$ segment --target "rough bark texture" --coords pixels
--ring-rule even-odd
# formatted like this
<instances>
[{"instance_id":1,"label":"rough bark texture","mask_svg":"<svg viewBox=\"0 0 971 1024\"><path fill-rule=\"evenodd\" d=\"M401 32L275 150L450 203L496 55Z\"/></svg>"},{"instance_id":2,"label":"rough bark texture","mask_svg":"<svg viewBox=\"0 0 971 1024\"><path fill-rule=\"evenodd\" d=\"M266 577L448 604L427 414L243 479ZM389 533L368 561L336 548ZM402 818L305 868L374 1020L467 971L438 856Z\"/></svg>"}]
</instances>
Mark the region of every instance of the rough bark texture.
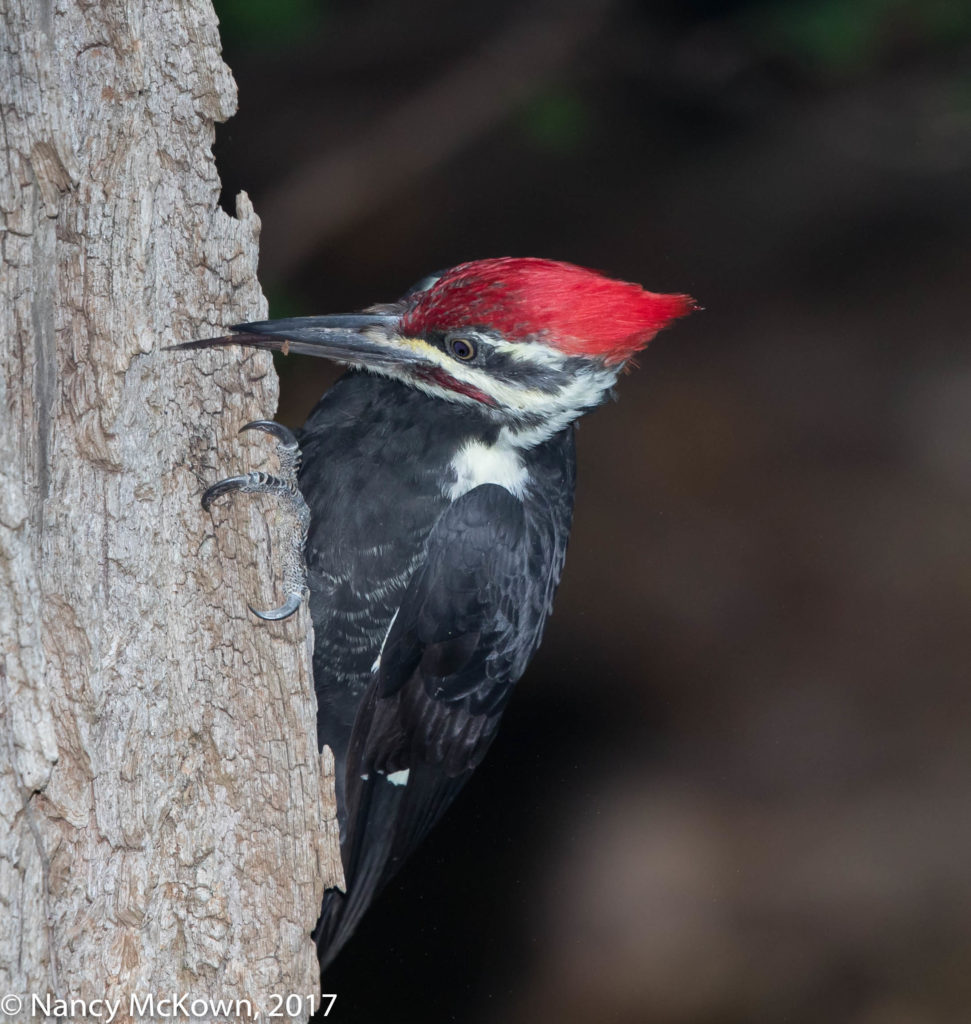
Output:
<instances>
[{"instance_id":1,"label":"rough bark texture","mask_svg":"<svg viewBox=\"0 0 971 1024\"><path fill-rule=\"evenodd\" d=\"M220 54L216 20L208 0L0 0L0 700L0 992L121 1000L125 1020L131 993L253 1000L254 1009L269 1007L271 993L317 993L316 958L309 937L324 889L339 873L331 783L316 753L307 612L285 625L261 626L246 612L246 602L279 603L278 568L267 552L281 530L260 499L242 498L205 516L198 500L203 485L273 457L266 438L237 438L239 425L275 411L276 379L266 355L162 352L162 346L212 333L221 325L266 314L256 277L258 221L245 194L233 219L217 207L218 180L211 152L214 123L233 114L236 88Z\"/></svg>"}]
</instances>

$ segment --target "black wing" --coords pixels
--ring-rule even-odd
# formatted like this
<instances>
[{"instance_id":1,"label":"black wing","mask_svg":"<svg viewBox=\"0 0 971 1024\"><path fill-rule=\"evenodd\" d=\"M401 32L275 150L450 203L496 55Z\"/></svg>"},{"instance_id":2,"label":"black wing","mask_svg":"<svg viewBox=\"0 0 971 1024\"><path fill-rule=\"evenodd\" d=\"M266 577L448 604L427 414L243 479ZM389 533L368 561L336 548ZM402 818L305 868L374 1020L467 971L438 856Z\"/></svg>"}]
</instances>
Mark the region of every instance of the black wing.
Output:
<instances>
[{"instance_id":1,"label":"black wing","mask_svg":"<svg viewBox=\"0 0 971 1024\"><path fill-rule=\"evenodd\" d=\"M439 818L486 753L512 689L538 645L563 564L566 537L562 522L551 516L528 516L523 503L503 488L492 484L478 487L453 502L430 533L425 560L412 579L387 636L375 677L356 721L350 743L346 777L347 829L342 848L347 887L346 894L333 890L327 894L316 936L325 967L351 934L372 899Z\"/></svg>"}]
</instances>

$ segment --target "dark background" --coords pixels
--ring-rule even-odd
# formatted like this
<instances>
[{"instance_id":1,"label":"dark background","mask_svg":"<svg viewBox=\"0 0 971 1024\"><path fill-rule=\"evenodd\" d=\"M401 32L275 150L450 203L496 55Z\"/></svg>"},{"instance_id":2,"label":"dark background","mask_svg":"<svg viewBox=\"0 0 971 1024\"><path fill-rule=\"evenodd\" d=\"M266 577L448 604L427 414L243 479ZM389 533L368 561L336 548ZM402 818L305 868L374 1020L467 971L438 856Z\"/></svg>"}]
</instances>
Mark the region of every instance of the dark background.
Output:
<instances>
[{"instance_id":1,"label":"dark background","mask_svg":"<svg viewBox=\"0 0 971 1024\"><path fill-rule=\"evenodd\" d=\"M971 219L971 3L955 0L496 3L222 0L225 53L240 86L240 114L219 131L216 152L228 201L244 187L264 220L262 277L274 315L339 312L395 297L427 272L475 257L530 254L565 259L662 291L690 291L706 308L655 339L613 403L582 421L576 526L558 603L542 650L521 683L485 767L374 911L328 977L336 1021L673 1024L951 1024L971 1018L971 746L968 627L971 610L971 356L968 351ZM332 376L323 362L283 360L281 419L298 425Z\"/></svg>"}]
</instances>

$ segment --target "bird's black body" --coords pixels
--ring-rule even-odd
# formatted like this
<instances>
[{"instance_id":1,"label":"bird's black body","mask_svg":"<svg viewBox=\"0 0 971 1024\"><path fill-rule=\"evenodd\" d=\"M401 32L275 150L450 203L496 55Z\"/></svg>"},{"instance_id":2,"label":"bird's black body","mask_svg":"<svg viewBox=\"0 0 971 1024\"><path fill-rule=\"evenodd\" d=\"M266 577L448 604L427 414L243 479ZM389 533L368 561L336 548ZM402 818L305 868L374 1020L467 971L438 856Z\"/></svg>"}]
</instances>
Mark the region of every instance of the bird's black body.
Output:
<instances>
[{"instance_id":1,"label":"bird's black body","mask_svg":"<svg viewBox=\"0 0 971 1024\"><path fill-rule=\"evenodd\" d=\"M329 892L317 932L324 964L338 951L371 899L446 808L485 753L513 687L539 643L563 565L572 512L575 474L572 424L520 456L526 475L521 497L490 481L456 494L455 456L469 444L490 448L499 442L496 422L472 406L443 402L395 380L351 371L322 398L299 436L304 459L299 485L312 513L306 552L311 612L315 629L314 677L318 703L318 737L334 751L347 893Z\"/></svg>"},{"instance_id":2,"label":"bird's black body","mask_svg":"<svg viewBox=\"0 0 971 1024\"><path fill-rule=\"evenodd\" d=\"M259 617L282 619L298 610L307 590L315 629L314 671L320 744L334 750L345 891L328 891L316 933L323 968L339 952L373 898L440 816L487 751L510 694L539 643L562 570L572 514L575 477L573 435L575 420L607 399L625 363L665 325L695 307L689 296L659 294L554 260L504 258L467 263L425 279L397 302L350 314L237 324L230 335L185 344L188 349L239 344L326 357L354 367L319 402L299 438L304 463L297 482L298 443L287 429L266 420L248 424L280 439L281 475L251 473L221 481L206 490L203 506L229 491L269 492L288 501L306 530L284 561L287 602Z\"/></svg>"}]
</instances>

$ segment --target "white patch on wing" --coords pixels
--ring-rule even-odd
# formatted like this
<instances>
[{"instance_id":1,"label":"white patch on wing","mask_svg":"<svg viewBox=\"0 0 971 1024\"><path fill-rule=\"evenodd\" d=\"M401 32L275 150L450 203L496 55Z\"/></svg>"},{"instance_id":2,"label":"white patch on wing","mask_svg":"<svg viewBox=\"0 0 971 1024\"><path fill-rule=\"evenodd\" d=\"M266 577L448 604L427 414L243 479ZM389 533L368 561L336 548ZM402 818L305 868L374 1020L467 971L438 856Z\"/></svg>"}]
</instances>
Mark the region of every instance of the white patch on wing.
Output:
<instances>
[{"instance_id":1,"label":"white patch on wing","mask_svg":"<svg viewBox=\"0 0 971 1024\"><path fill-rule=\"evenodd\" d=\"M495 484L502 487L518 498L522 498L528 479L528 472L518 452L508 445L487 445L480 442L472 441L463 446L452 459L451 468L455 475L455 480L443 488L444 495L453 501L477 487L486 484Z\"/></svg>"},{"instance_id":2,"label":"white patch on wing","mask_svg":"<svg viewBox=\"0 0 971 1024\"><path fill-rule=\"evenodd\" d=\"M383 653L388 637L393 626L400 608L395 611L389 623L380 647L378 654L371 667L371 673L373 674L378 671Z\"/></svg>"},{"instance_id":3,"label":"white patch on wing","mask_svg":"<svg viewBox=\"0 0 971 1024\"><path fill-rule=\"evenodd\" d=\"M408 782L410 773L410 769L406 768L391 773L386 776L387 781L393 785L398 786L405 786Z\"/></svg>"}]
</instances>

